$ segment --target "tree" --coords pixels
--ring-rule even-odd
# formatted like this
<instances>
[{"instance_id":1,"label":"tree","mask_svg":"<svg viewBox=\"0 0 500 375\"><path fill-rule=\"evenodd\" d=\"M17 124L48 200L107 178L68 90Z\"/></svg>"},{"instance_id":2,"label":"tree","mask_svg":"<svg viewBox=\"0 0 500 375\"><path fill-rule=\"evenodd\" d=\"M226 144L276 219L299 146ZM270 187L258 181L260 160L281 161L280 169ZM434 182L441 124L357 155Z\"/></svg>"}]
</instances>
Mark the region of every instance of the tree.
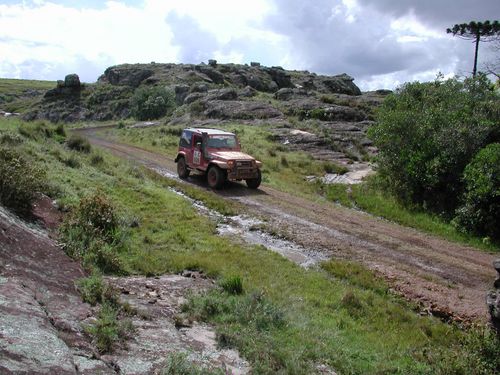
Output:
<instances>
[{"instance_id":1,"label":"tree","mask_svg":"<svg viewBox=\"0 0 500 375\"><path fill-rule=\"evenodd\" d=\"M415 82L406 84L387 97L377 113L377 123L369 129L369 135L379 149L378 162L380 175L386 182L388 187L401 201L410 205L417 205L451 217L460 203L464 190L463 171L480 149L491 143L500 141L500 105L499 96L484 75L480 74L477 78L470 78L463 81L452 79L423 83Z\"/></svg>"},{"instance_id":2,"label":"tree","mask_svg":"<svg viewBox=\"0 0 500 375\"><path fill-rule=\"evenodd\" d=\"M160 86L155 86L151 87L143 87L136 89L132 98L131 99L132 115L139 120L148 120L157 119L170 113L175 109L175 95L170 89Z\"/></svg>"},{"instance_id":3,"label":"tree","mask_svg":"<svg viewBox=\"0 0 500 375\"><path fill-rule=\"evenodd\" d=\"M487 146L478 152L471 162L465 169L463 178L465 185L464 203L457 211L457 215L454 221L460 227L475 234L488 236L495 240L500 240L500 143L492 143Z\"/></svg>"},{"instance_id":4,"label":"tree","mask_svg":"<svg viewBox=\"0 0 500 375\"><path fill-rule=\"evenodd\" d=\"M473 72L473 76L475 77L477 72L477 65L479 42L481 41L489 41L497 39L500 35L500 25L499 21L493 21L477 22L473 21L469 23L457 24L445 31L466 40L474 40L475 46L475 52Z\"/></svg>"}]
</instances>

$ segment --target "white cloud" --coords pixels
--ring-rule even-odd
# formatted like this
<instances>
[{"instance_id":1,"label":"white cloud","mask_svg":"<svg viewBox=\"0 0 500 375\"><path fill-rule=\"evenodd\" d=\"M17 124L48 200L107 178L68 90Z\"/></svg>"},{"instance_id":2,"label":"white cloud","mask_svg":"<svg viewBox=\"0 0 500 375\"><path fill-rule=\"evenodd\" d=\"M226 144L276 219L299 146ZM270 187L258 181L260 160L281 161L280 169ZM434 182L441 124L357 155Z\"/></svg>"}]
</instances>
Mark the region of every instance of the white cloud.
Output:
<instances>
[{"instance_id":1,"label":"white cloud","mask_svg":"<svg viewBox=\"0 0 500 375\"><path fill-rule=\"evenodd\" d=\"M470 70L473 50L468 43L446 35L442 25L473 10L476 18L484 13L488 17L496 0L478 0L478 5L471 8L466 0L444 1L433 4L416 3L409 0L395 2L387 0L316 0L312 2L301 0L185 0L181 1L165 0L92 1L81 3L65 0L18 0L9 0L7 4L0 5L0 76L23 78L62 79L66 73L77 72L84 81L94 81L105 68L114 64L144 62L199 62L208 58L215 58L221 62L247 63L251 61L258 61L266 65L279 65L291 69L305 69L319 73L334 74L345 72L352 75L361 88L392 87L407 80L420 79L433 79L438 70L448 74ZM440 9L453 8L449 15L435 14L435 5ZM480 58L487 59L486 48L481 48Z\"/></svg>"}]
</instances>

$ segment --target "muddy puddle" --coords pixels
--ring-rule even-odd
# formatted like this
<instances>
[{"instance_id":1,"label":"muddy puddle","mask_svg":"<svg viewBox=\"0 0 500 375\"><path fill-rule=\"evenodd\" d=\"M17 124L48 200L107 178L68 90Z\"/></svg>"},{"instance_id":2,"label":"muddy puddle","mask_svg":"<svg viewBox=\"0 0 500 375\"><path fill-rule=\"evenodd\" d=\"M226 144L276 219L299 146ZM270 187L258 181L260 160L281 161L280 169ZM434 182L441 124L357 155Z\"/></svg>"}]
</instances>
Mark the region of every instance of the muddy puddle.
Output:
<instances>
[{"instance_id":1,"label":"muddy puddle","mask_svg":"<svg viewBox=\"0 0 500 375\"><path fill-rule=\"evenodd\" d=\"M299 265L306 268L314 266L320 262L328 260L328 256L319 250L307 248L290 241L271 234L261 229L265 226L265 222L253 217L245 216L247 215L226 216L205 206L201 201L194 200L182 192L170 187L171 191L189 201L192 205L199 213L212 219L217 223L217 232L219 235L239 239L248 244L255 245L260 245L281 255ZM179 179L169 171L163 169L155 168L156 172L166 177Z\"/></svg>"}]
</instances>

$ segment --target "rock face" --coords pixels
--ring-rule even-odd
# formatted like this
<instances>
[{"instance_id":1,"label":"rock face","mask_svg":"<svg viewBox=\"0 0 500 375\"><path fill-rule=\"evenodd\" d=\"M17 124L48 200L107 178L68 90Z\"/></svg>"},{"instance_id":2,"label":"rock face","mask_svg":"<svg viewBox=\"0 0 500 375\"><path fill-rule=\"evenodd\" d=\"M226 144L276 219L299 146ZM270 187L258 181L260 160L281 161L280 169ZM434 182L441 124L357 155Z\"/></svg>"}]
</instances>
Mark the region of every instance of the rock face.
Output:
<instances>
[{"instance_id":1,"label":"rock face","mask_svg":"<svg viewBox=\"0 0 500 375\"><path fill-rule=\"evenodd\" d=\"M231 374L247 374L251 369L235 350L217 348L215 330L208 325L185 321L181 328L176 320L181 306L192 293L200 293L213 287L215 283L197 272L189 272L182 275L164 275L156 278L138 277L116 277L106 279L118 291L121 302L127 302L139 312L130 318L134 327L134 336L127 341L126 346L119 346L111 353L99 354L84 329L95 317L96 309L83 302L75 286L76 280L85 276L79 264L67 257L43 228L27 224L0 206L0 374L79 374L87 375L127 374L142 375L162 373L169 354L184 353L193 361L204 367L226 368ZM59 213L54 209L49 200L37 203L34 214L50 226L56 225Z\"/></svg>"},{"instance_id":2,"label":"rock face","mask_svg":"<svg viewBox=\"0 0 500 375\"><path fill-rule=\"evenodd\" d=\"M205 102L205 108L204 115L209 118L226 119L266 119L279 117L283 115L278 109L264 102L225 100L214 100Z\"/></svg>"},{"instance_id":3,"label":"rock face","mask_svg":"<svg viewBox=\"0 0 500 375\"><path fill-rule=\"evenodd\" d=\"M490 290L487 296L487 303L491 317L491 321L497 332L500 336L500 259L498 259L492 264L498 273L497 279L494 283L494 289Z\"/></svg>"},{"instance_id":4,"label":"rock face","mask_svg":"<svg viewBox=\"0 0 500 375\"><path fill-rule=\"evenodd\" d=\"M0 373L59 374L76 374L78 370L78 363L86 362L86 370L79 372L86 374L98 373L111 374L115 372L104 362L93 359L94 353L90 340L84 332L81 323L92 314L90 306L82 301L75 288L75 280L85 275L78 263L68 258L43 229L27 225L0 206Z\"/></svg>"},{"instance_id":5,"label":"rock face","mask_svg":"<svg viewBox=\"0 0 500 375\"><path fill-rule=\"evenodd\" d=\"M134 87L138 87L143 81L150 77L154 74L153 70L142 66L125 64L122 65L110 67L105 70L104 75L99 78L99 81L104 82L108 82L113 85L126 85Z\"/></svg>"}]
</instances>

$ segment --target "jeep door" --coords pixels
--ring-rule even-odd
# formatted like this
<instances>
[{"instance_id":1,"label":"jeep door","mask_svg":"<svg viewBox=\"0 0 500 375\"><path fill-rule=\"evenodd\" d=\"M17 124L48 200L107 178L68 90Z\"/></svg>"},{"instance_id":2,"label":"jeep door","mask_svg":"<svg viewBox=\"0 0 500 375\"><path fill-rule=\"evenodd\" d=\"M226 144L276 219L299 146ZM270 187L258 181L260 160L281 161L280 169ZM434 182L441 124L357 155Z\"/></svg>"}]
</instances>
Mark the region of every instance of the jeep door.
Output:
<instances>
[{"instance_id":1,"label":"jeep door","mask_svg":"<svg viewBox=\"0 0 500 375\"><path fill-rule=\"evenodd\" d=\"M193 166L198 167L202 165L202 158L203 160L201 146L202 139L201 135L197 134L193 134L193 142L192 147L191 158L190 162L191 162Z\"/></svg>"}]
</instances>

